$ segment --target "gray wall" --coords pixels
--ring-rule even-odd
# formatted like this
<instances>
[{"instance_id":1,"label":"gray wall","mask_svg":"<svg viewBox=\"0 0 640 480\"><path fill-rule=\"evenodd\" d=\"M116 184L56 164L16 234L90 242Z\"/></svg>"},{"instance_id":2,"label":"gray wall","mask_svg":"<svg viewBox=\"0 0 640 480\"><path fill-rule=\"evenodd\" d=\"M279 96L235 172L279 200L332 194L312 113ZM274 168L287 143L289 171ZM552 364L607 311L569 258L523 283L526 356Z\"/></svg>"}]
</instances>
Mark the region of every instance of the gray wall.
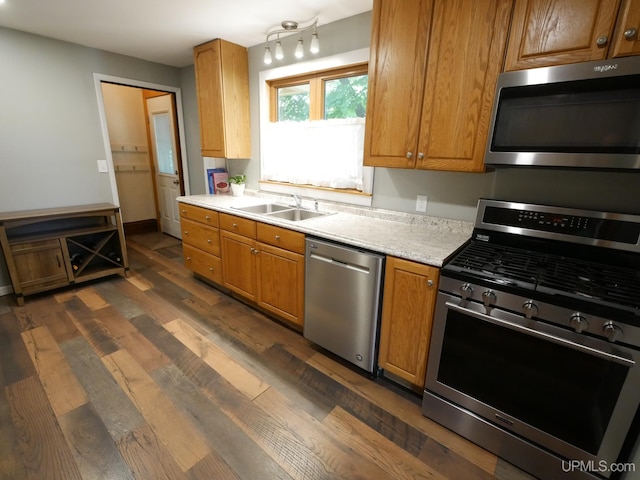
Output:
<instances>
[{"instance_id":1,"label":"gray wall","mask_svg":"<svg viewBox=\"0 0 640 480\"><path fill-rule=\"evenodd\" d=\"M205 191L203 177L203 162L200 152L200 141L199 120L194 65L180 69L180 74L185 133L186 148L188 156L188 162L190 193L194 195L207 193Z\"/></svg>"},{"instance_id":2,"label":"gray wall","mask_svg":"<svg viewBox=\"0 0 640 480\"><path fill-rule=\"evenodd\" d=\"M98 173L96 160L106 158L103 143L93 74L98 73L170 86L180 87L183 77L189 77L189 71L184 76L179 69L0 27L0 57L2 61L2 86L0 93L0 211L10 211L113 201L108 174ZM0 289L10 283L4 262L0 257ZM195 143L199 143L196 109L196 124ZM187 144L193 137L192 132L187 131ZM191 110L184 115L191 119Z\"/></svg>"}]
</instances>

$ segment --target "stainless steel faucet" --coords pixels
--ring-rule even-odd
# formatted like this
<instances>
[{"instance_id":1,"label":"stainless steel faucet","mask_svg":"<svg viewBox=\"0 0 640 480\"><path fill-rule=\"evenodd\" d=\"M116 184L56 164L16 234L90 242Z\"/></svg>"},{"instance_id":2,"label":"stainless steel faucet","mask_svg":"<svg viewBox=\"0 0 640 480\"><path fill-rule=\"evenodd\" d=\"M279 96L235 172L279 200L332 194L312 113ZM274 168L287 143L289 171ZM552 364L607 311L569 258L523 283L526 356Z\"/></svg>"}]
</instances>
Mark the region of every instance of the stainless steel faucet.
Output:
<instances>
[{"instance_id":1,"label":"stainless steel faucet","mask_svg":"<svg viewBox=\"0 0 640 480\"><path fill-rule=\"evenodd\" d=\"M302 201L298 194L294 194L292 195L295 202L297 208L301 208L301 203Z\"/></svg>"}]
</instances>

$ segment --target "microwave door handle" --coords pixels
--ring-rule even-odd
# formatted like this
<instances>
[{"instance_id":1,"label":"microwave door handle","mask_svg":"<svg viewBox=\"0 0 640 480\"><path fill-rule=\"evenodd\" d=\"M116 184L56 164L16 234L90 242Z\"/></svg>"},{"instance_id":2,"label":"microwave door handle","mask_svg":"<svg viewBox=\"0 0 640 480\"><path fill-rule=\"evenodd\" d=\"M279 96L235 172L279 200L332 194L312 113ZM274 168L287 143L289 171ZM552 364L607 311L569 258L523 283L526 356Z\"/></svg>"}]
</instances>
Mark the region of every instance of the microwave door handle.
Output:
<instances>
[{"instance_id":1,"label":"microwave door handle","mask_svg":"<svg viewBox=\"0 0 640 480\"><path fill-rule=\"evenodd\" d=\"M634 360L606 352L587 346L547 333L538 331L525 326L516 324L492 317L488 315L473 311L446 301L446 307L462 314L469 315L475 318L508 328L515 331L519 331L530 336L555 343L566 347L621 364L627 367L632 367L636 364Z\"/></svg>"}]
</instances>

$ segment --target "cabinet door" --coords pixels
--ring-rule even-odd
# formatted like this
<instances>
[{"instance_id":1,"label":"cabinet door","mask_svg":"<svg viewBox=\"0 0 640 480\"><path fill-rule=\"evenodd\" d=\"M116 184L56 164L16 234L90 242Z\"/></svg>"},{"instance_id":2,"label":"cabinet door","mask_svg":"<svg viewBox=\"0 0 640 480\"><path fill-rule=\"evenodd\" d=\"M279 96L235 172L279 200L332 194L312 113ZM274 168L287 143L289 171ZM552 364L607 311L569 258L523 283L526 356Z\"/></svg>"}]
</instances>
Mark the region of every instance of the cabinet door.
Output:
<instances>
[{"instance_id":1,"label":"cabinet door","mask_svg":"<svg viewBox=\"0 0 640 480\"><path fill-rule=\"evenodd\" d=\"M304 318L304 256L283 249L270 246L262 243L258 243L258 304L268 310L295 324L302 326Z\"/></svg>"},{"instance_id":2,"label":"cabinet door","mask_svg":"<svg viewBox=\"0 0 640 480\"><path fill-rule=\"evenodd\" d=\"M230 232L224 230L220 232L222 256L223 278L225 286L231 290L247 298L255 301L257 292L256 269L256 255L257 253L255 240Z\"/></svg>"},{"instance_id":3,"label":"cabinet door","mask_svg":"<svg viewBox=\"0 0 640 480\"><path fill-rule=\"evenodd\" d=\"M553 65L574 63L602 59L606 58L611 40L620 0L516 0L505 66L506 71Z\"/></svg>"},{"instance_id":4,"label":"cabinet door","mask_svg":"<svg viewBox=\"0 0 640 480\"><path fill-rule=\"evenodd\" d=\"M248 54L247 48L219 39L199 46L194 49L194 60L199 111L202 155L213 157L238 158L251 158L249 98Z\"/></svg>"},{"instance_id":5,"label":"cabinet door","mask_svg":"<svg viewBox=\"0 0 640 480\"><path fill-rule=\"evenodd\" d=\"M374 4L372 23L372 37L370 54L368 99L366 120L364 165L380 166L414 168L423 90L432 0L376 0Z\"/></svg>"},{"instance_id":6,"label":"cabinet door","mask_svg":"<svg viewBox=\"0 0 640 480\"><path fill-rule=\"evenodd\" d=\"M224 118L223 111L222 84L221 55L219 42L211 42L194 48L194 62L199 113L201 150L203 156L221 157L225 156Z\"/></svg>"},{"instance_id":7,"label":"cabinet door","mask_svg":"<svg viewBox=\"0 0 640 480\"><path fill-rule=\"evenodd\" d=\"M434 8L422 109L417 168L428 169L480 172L484 170L484 158L495 88L505 51L512 3L508 0L435 0Z\"/></svg>"},{"instance_id":8,"label":"cabinet door","mask_svg":"<svg viewBox=\"0 0 640 480\"><path fill-rule=\"evenodd\" d=\"M65 285L69 283L69 279L59 239L49 240L29 242L12 245L11 252L19 287L24 294L46 290L54 286Z\"/></svg>"},{"instance_id":9,"label":"cabinet door","mask_svg":"<svg viewBox=\"0 0 640 480\"><path fill-rule=\"evenodd\" d=\"M426 367L439 274L439 269L392 257L387 257L380 338L379 367L421 388L424 386Z\"/></svg>"},{"instance_id":10,"label":"cabinet door","mask_svg":"<svg viewBox=\"0 0 640 480\"><path fill-rule=\"evenodd\" d=\"M617 29L614 38L615 38L610 56L615 57L634 55L640 55L640 0L624 0L618 19Z\"/></svg>"}]
</instances>

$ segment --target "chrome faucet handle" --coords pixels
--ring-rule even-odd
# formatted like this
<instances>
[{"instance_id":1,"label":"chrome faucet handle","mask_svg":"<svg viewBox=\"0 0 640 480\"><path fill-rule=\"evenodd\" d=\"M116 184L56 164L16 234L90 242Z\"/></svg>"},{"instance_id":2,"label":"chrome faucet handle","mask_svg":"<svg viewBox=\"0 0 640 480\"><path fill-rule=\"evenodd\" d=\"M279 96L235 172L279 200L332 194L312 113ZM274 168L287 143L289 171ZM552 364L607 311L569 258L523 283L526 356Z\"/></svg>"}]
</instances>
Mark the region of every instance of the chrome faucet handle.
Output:
<instances>
[{"instance_id":1,"label":"chrome faucet handle","mask_svg":"<svg viewBox=\"0 0 640 480\"><path fill-rule=\"evenodd\" d=\"M297 208L301 208L301 203L302 201L298 194L294 194L292 195L295 202Z\"/></svg>"}]
</instances>

